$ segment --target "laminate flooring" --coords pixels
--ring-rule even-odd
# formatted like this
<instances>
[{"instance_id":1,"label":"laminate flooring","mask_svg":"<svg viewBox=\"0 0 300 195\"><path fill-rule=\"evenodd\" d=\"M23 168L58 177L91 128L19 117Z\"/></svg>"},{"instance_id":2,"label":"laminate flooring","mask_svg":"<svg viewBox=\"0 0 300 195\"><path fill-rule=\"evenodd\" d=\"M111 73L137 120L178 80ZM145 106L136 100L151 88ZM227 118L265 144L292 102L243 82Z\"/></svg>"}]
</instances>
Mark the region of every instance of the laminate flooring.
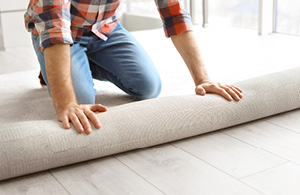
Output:
<instances>
[{"instance_id":1,"label":"laminate flooring","mask_svg":"<svg viewBox=\"0 0 300 195\"><path fill-rule=\"evenodd\" d=\"M166 194L170 195L181 194L222 195L245 194L254 195L258 194L273 195L300 195L300 109L288 112L244 124L186 139L153 147L135 150L103 158L58 168L0 182L0 195L15 194L134 194ZM207 63L212 65L208 68L213 77L228 82L233 82L268 73L294 67L300 65L299 53L300 45L300 38L283 35L271 35L264 37L257 36L255 31L232 28L225 29L221 32L216 29L204 29L197 27L195 32L199 35L198 40ZM26 47L11 48L4 52L0 52L0 65L2 74L15 71L22 71L26 69L37 69L38 67L33 51L30 46ZM160 29L151 31L137 32L133 33L140 42L144 43L146 51L153 45L146 37L157 33L157 37L161 38L163 33ZM172 79L164 75L172 75L172 71L163 73L163 78L168 85L172 85ZM167 49L174 50L166 40L162 39L165 44L161 49ZM161 56L153 55L153 61L158 61ZM23 63L21 56L25 56L26 63ZM225 49L231 44L230 49ZM16 50L20 55L15 55ZM182 76L188 76L185 72Z\"/></svg>"}]
</instances>

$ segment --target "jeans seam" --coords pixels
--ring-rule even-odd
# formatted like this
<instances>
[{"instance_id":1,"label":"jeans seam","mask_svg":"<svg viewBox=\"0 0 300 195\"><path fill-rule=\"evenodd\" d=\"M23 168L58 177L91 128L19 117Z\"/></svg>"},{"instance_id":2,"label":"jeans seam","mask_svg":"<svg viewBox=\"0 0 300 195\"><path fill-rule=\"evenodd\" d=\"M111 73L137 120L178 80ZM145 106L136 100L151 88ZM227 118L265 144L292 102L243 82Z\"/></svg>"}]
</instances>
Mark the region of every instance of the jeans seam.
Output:
<instances>
[{"instance_id":1,"label":"jeans seam","mask_svg":"<svg viewBox=\"0 0 300 195\"><path fill-rule=\"evenodd\" d=\"M121 69L124 74L125 74L128 79L129 77L129 80L134 90L136 87L135 82L133 82L132 78L130 76L124 69L119 62L114 59L109 51L104 50L104 53L108 55L107 56L115 62L115 63L119 68L120 69ZM129 88L127 87L126 87L127 89Z\"/></svg>"}]
</instances>

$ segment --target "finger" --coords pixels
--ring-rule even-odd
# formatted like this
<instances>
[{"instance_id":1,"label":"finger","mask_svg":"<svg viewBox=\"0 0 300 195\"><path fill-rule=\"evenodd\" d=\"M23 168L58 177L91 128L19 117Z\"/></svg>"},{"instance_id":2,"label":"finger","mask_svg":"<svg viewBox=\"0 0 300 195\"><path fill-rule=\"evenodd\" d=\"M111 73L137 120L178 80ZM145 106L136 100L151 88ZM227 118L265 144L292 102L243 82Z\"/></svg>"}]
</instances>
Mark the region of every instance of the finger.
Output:
<instances>
[{"instance_id":1,"label":"finger","mask_svg":"<svg viewBox=\"0 0 300 195\"><path fill-rule=\"evenodd\" d=\"M230 88L241 98L243 97L242 93L236 88L234 87Z\"/></svg>"},{"instance_id":2,"label":"finger","mask_svg":"<svg viewBox=\"0 0 300 195\"><path fill-rule=\"evenodd\" d=\"M72 115L71 113L69 117L71 121L78 133L83 133L84 131L84 130L76 114L74 112Z\"/></svg>"},{"instance_id":3,"label":"finger","mask_svg":"<svg viewBox=\"0 0 300 195\"><path fill-rule=\"evenodd\" d=\"M70 124L68 116L64 115L66 116L63 116L62 120L63 126L65 129L70 129Z\"/></svg>"},{"instance_id":4,"label":"finger","mask_svg":"<svg viewBox=\"0 0 300 195\"><path fill-rule=\"evenodd\" d=\"M232 89L232 88L225 86L222 88L236 101L240 101L240 96L239 98L238 94L235 94L237 93L233 90Z\"/></svg>"},{"instance_id":5,"label":"finger","mask_svg":"<svg viewBox=\"0 0 300 195\"><path fill-rule=\"evenodd\" d=\"M225 89L218 87L217 87L214 92L214 93L218 94L222 96L229 101L232 101L233 100L231 96Z\"/></svg>"},{"instance_id":6,"label":"finger","mask_svg":"<svg viewBox=\"0 0 300 195\"><path fill-rule=\"evenodd\" d=\"M204 87L207 87L205 88L208 93L212 93L217 94L222 96L229 101L232 101L233 100L230 94L228 94L228 93L224 88L225 86L219 83L213 83L215 84L211 84Z\"/></svg>"},{"instance_id":7,"label":"finger","mask_svg":"<svg viewBox=\"0 0 300 195\"><path fill-rule=\"evenodd\" d=\"M86 134L90 134L91 132L91 127L86 115L82 112L77 112L76 114L79 119L81 124L83 127Z\"/></svg>"},{"instance_id":8,"label":"finger","mask_svg":"<svg viewBox=\"0 0 300 195\"><path fill-rule=\"evenodd\" d=\"M239 87L232 85L230 86L235 89L241 93L242 93L242 91Z\"/></svg>"},{"instance_id":9,"label":"finger","mask_svg":"<svg viewBox=\"0 0 300 195\"><path fill-rule=\"evenodd\" d=\"M196 94L204 96L206 94L206 90L204 89L202 85L198 85L197 87L196 85L196 90L195 88Z\"/></svg>"},{"instance_id":10,"label":"finger","mask_svg":"<svg viewBox=\"0 0 300 195\"><path fill-rule=\"evenodd\" d=\"M91 111L96 112L96 111L103 112L107 111L107 107L104 106L100 104L95 104L97 105L91 105L90 108Z\"/></svg>"},{"instance_id":11,"label":"finger","mask_svg":"<svg viewBox=\"0 0 300 195\"><path fill-rule=\"evenodd\" d=\"M88 117L95 127L99 129L101 126L101 124L97 117L95 113L89 110L85 110L84 112L86 115Z\"/></svg>"}]
</instances>

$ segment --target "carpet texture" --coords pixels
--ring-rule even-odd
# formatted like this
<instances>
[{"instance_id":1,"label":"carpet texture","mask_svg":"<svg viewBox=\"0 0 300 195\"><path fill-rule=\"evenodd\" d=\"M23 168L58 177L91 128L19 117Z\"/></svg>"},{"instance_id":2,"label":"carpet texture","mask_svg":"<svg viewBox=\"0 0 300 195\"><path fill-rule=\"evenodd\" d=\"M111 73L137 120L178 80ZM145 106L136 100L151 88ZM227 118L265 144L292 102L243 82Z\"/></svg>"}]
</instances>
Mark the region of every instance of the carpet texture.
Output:
<instances>
[{"instance_id":1,"label":"carpet texture","mask_svg":"<svg viewBox=\"0 0 300 195\"><path fill-rule=\"evenodd\" d=\"M35 89L31 83L22 82L22 90L10 89L0 87L1 96L0 143L0 180L1 180L62 166L140 148L148 147L181 139L217 130L298 108L300 107L300 68L297 68L250 79L235 84L243 89L243 99L239 102L229 102L216 95L209 94L203 97L195 95L184 95L160 98L136 102L121 93L111 96L104 96L104 102L116 97L115 106L111 106L107 112L97 114L103 126L100 130L95 130L89 135L79 134L74 130L64 130L60 123L56 121L52 104L47 91L42 89ZM11 75L1 75L0 84L6 82ZM34 72L16 73L21 77L26 77ZM28 117L27 113L33 113Z\"/></svg>"}]
</instances>

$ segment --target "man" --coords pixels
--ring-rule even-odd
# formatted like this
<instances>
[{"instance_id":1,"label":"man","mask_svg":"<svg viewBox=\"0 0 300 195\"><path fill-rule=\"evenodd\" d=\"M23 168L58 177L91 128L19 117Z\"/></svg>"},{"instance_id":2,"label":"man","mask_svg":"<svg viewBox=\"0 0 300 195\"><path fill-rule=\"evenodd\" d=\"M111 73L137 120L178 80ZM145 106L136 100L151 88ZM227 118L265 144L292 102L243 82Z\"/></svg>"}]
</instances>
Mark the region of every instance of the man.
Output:
<instances>
[{"instance_id":1,"label":"man","mask_svg":"<svg viewBox=\"0 0 300 195\"><path fill-rule=\"evenodd\" d=\"M158 97L161 89L161 83L159 75L150 58L139 44L118 22L120 0L30 0L29 6L25 16L26 27L32 34L33 45L40 63L42 75L50 91L56 111L58 120L63 123L64 128L70 128L70 120L79 133L91 133L90 120L96 128L100 128L101 125L94 112L103 112L108 109L100 104L95 104L95 96L96 92L93 86L93 78L110 81L128 94L139 100ZM154 0L163 20L166 36L170 38L185 62L190 72L196 86L195 90L197 94L202 95L209 93L219 94L229 101L233 100L239 101L242 96L242 92L239 88L210 81L204 65L192 31L191 19L188 13L183 10L179 0Z\"/></svg>"}]
</instances>

